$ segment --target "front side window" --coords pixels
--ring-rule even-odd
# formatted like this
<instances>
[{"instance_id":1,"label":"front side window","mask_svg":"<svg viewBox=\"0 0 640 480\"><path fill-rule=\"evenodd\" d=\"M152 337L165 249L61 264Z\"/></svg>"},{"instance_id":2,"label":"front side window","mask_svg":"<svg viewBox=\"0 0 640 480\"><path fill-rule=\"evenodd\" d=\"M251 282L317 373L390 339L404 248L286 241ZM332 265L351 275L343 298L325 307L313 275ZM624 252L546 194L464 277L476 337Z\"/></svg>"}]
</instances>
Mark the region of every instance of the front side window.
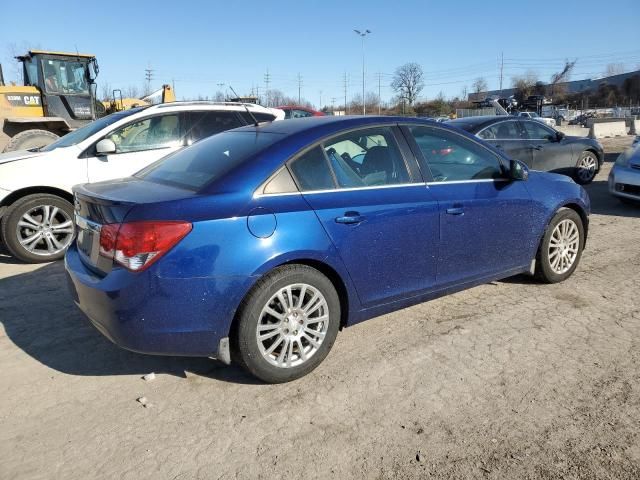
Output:
<instances>
[{"instance_id":1,"label":"front side window","mask_svg":"<svg viewBox=\"0 0 640 480\"><path fill-rule=\"evenodd\" d=\"M501 178L503 174L501 163L498 157L487 149L457 134L446 130L420 126L410 126L409 128L423 156L422 168L430 170L435 182L483 180Z\"/></svg>"},{"instance_id":2,"label":"front side window","mask_svg":"<svg viewBox=\"0 0 640 480\"><path fill-rule=\"evenodd\" d=\"M194 142L218 133L242 126L242 125L235 112L229 111L223 112L195 112L191 113L190 140Z\"/></svg>"},{"instance_id":3,"label":"front side window","mask_svg":"<svg viewBox=\"0 0 640 480\"><path fill-rule=\"evenodd\" d=\"M52 59L43 59L44 82L45 88L48 93L59 94L74 94L89 95L89 90L87 81L86 64L82 62Z\"/></svg>"},{"instance_id":4,"label":"front side window","mask_svg":"<svg viewBox=\"0 0 640 480\"><path fill-rule=\"evenodd\" d=\"M67 147L80 143L109 126L129 116L139 113L142 109L142 107L135 108L114 113L94 121L76 130L65 135L55 142L43 148L42 151L50 151L56 149L56 148Z\"/></svg>"},{"instance_id":5,"label":"front side window","mask_svg":"<svg viewBox=\"0 0 640 480\"><path fill-rule=\"evenodd\" d=\"M526 133L529 139L534 140L549 140L555 136L555 132L548 128L538 121L523 121L522 123L524 127Z\"/></svg>"},{"instance_id":6,"label":"front side window","mask_svg":"<svg viewBox=\"0 0 640 480\"><path fill-rule=\"evenodd\" d=\"M151 117L123 126L110 133L106 138L111 140L116 144L116 153L126 153L156 149L181 146L183 144L181 135L180 122L180 118L178 114L173 114Z\"/></svg>"},{"instance_id":7,"label":"front side window","mask_svg":"<svg viewBox=\"0 0 640 480\"><path fill-rule=\"evenodd\" d=\"M504 121L488 126L478 134L479 137L486 140L517 140L522 139L517 123L514 121Z\"/></svg>"},{"instance_id":8,"label":"front side window","mask_svg":"<svg viewBox=\"0 0 640 480\"><path fill-rule=\"evenodd\" d=\"M410 177L399 148L390 127L377 127L354 131L329 140L324 143L324 149L339 186L343 188L351 188L409 183Z\"/></svg>"}]
</instances>

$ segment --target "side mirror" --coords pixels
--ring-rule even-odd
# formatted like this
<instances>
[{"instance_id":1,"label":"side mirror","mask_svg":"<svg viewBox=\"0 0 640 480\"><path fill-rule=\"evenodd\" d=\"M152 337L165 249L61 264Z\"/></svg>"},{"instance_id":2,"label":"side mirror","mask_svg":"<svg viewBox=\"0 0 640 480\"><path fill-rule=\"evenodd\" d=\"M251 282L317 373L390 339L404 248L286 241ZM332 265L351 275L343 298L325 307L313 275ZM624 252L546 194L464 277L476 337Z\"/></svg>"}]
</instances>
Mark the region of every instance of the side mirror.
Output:
<instances>
[{"instance_id":1,"label":"side mirror","mask_svg":"<svg viewBox=\"0 0 640 480\"><path fill-rule=\"evenodd\" d=\"M523 163L517 160L510 160L510 177L512 180L516 180L527 181L529 174L529 170L527 166Z\"/></svg>"},{"instance_id":2,"label":"side mirror","mask_svg":"<svg viewBox=\"0 0 640 480\"><path fill-rule=\"evenodd\" d=\"M565 136L566 135L562 132L558 131L556 133L556 141L558 142L562 141L562 140Z\"/></svg>"},{"instance_id":3,"label":"side mirror","mask_svg":"<svg viewBox=\"0 0 640 480\"><path fill-rule=\"evenodd\" d=\"M96 145L96 154L99 156L103 156L111 154L116 153L116 146L114 142L110 139L101 139Z\"/></svg>"}]
</instances>

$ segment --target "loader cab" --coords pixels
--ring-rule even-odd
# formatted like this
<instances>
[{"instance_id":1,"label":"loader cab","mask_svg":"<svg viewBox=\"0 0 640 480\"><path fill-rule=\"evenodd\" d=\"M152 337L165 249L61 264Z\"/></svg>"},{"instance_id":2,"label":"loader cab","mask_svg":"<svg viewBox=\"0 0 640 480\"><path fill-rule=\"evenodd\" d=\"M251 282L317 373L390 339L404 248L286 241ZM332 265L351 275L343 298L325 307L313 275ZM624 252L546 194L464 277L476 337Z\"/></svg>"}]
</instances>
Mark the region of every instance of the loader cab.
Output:
<instances>
[{"instance_id":1,"label":"loader cab","mask_svg":"<svg viewBox=\"0 0 640 480\"><path fill-rule=\"evenodd\" d=\"M33 102L41 102L45 117L56 117L64 120L72 130L77 128L96 118L101 113L96 109L95 94L95 81L98 71L97 59L92 55L63 53L31 50L24 56L17 57L23 64L24 85L37 87L41 94L40 99L34 97Z\"/></svg>"}]
</instances>

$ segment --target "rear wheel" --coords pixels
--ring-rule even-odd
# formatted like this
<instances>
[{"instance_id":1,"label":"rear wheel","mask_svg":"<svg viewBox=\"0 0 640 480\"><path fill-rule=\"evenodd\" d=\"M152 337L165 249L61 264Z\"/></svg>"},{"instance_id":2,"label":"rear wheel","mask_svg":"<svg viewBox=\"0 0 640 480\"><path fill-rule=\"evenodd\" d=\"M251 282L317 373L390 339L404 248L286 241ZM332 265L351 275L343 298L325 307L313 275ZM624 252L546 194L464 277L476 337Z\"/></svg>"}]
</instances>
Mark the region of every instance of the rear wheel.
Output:
<instances>
[{"instance_id":1,"label":"rear wheel","mask_svg":"<svg viewBox=\"0 0 640 480\"><path fill-rule=\"evenodd\" d=\"M536 266L536 276L541 280L548 283L555 283L563 281L573 274L579 262L584 246L584 228L581 217L576 211L566 208L558 211L549 224L538 251Z\"/></svg>"},{"instance_id":2,"label":"rear wheel","mask_svg":"<svg viewBox=\"0 0 640 480\"><path fill-rule=\"evenodd\" d=\"M584 185L592 182L597 173L598 167L598 160L595 154L589 151L584 151L580 156L576 168L575 179L577 183Z\"/></svg>"},{"instance_id":3,"label":"rear wheel","mask_svg":"<svg viewBox=\"0 0 640 480\"><path fill-rule=\"evenodd\" d=\"M21 150L26 150L43 147L49 145L61 137L49 131L37 129L32 129L21 132L12 137L3 152L7 152Z\"/></svg>"},{"instance_id":4,"label":"rear wheel","mask_svg":"<svg viewBox=\"0 0 640 480\"><path fill-rule=\"evenodd\" d=\"M328 354L336 338L340 323L340 303L337 293L330 280L314 268L302 265L288 265L276 269L261 280L243 302L238 315L238 325L233 353L236 358L247 370L260 379L269 383L282 383L302 377L317 367Z\"/></svg>"},{"instance_id":5,"label":"rear wheel","mask_svg":"<svg viewBox=\"0 0 640 480\"><path fill-rule=\"evenodd\" d=\"M73 240L75 231L73 220L73 206L62 198L48 194L36 194L24 197L10 206L2 219L0 227L5 246L11 255L27 263L37 263L53 261L63 257L66 250Z\"/></svg>"}]
</instances>

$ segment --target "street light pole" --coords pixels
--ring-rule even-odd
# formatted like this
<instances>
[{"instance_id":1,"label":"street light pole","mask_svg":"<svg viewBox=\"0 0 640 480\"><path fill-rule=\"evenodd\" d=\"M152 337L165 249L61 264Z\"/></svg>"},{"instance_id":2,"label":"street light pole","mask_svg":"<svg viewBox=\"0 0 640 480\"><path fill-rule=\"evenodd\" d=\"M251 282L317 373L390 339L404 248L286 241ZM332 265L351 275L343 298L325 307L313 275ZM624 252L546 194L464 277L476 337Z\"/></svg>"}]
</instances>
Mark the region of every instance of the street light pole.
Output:
<instances>
[{"instance_id":1,"label":"street light pole","mask_svg":"<svg viewBox=\"0 0 640 480\"><path fill-rule=\"evenodd\" d=\"M362 32L358 30L354 29L354 32L361 37L362 45L362 93L363 111L363 115L366 115L365 86L365 57L364 40L365 36L373 32L367 29Z\"/></svg>"}]
</instances>

